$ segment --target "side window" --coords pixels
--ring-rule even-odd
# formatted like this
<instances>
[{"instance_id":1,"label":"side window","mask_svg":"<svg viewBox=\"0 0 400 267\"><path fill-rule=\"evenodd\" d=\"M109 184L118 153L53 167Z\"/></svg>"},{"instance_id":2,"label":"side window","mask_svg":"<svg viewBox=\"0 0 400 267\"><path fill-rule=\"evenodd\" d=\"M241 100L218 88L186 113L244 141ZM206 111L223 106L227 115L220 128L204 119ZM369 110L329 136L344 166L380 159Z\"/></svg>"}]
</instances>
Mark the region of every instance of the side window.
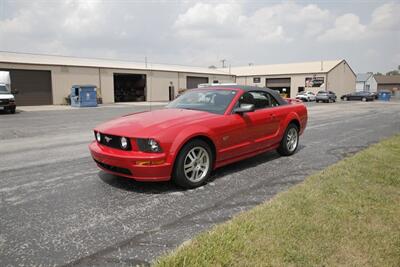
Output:
<instances>
[{"instance_id":1,"label":"side window","mask_svg":"<svg viewBox=\"0 0 400 267\"><path fill-rule=\"evenodd\" d=\"M270 94L266 92L262 91L257 91L259 92L253 91L255 92L249 92L253 95L255 103L255 108L257 109L261 109L266 108L279 106L279 104L274 97Z\"/></svg>"},{"instance_id":2,"label":"side window","mask_svg":"<svg viewBox=\"0 0 400 267\"><path fill-rule=\"evenodd\" d=\"M238 107L243 104L253 104L255 107L255 109L262 109L266 108L279 106L279 104L274 97L270 94L266 92L262 91L250 91L252 92L247 92L242 95L239 99L235 106L236 107Z\"/></svg>"},{"instance_id":3,"label":"side window","mask_svg":"<svg viewBox=\"0 0 400 267\"><path fill-rule=\"evenodd\" d=\"M267 108L269 105L270 107L270 100L268 96L262 92L251 92L249 93L253 96L255 105L255 109L260 109Z\"/></svg>"},{"instance_id":4,"label":"side window","mask_svg":"<svg viewBox=\"0 0 400 267\"><path fill-rule=\"evenodd\" d=\"M275 107L280 105L279 104L277 101L272 95L268 94L270 96L271 102L271 107Z\"/></svg>"},{"instance_id":5,"label":"side window","mask_svg":"<svg viewBox=\"0 0 400 267\"><path fill-rule=\"evenodd\" d=\"M255 100L252 94L247 92L243 94L239 99L238 104L239 106L243 104L254 104L255 106Z\"/></svg>"}]
</instances>

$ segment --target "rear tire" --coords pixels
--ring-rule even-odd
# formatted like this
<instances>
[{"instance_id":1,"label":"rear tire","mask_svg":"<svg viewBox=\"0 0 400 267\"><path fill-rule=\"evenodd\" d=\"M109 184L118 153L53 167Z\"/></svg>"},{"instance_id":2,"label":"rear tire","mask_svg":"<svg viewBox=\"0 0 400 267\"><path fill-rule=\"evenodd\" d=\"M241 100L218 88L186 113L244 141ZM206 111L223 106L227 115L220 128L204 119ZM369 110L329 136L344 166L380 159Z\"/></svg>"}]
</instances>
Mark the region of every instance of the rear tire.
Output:
<instances>
[{"instance_id":1,"label":"rear tire","mask_svg":"<svg viewBox=\"0 0 400 267\"><path fill-rule=\"evenodd\" d=\"M207 181L211 174L214 160L214 156L209 145L205 142L201 140L196 139L189 142L183 146L178 155L175 162L173 173L173 180L177 185L188 189L198 187L202 185Z\"/></svg>"},{"instance_id":2,"label":"rear tire","mask_svg":"<svg viewBox=\"0 0 400 267\"><path fill-rule=\"evenodd\" d=\"M16 112L16 107L13 107L9 109L9 111L11 114L15 114Z\"/></svg>"},{"instance_id":3,"label":"rear tire","mask_svg":"<svg viewBox=\"0 0 400 267\"><path fill-rule=\"evenodd\" d=\"M347 101L348 99L349 98L345 97L344 96L343 101Z\"/></svg>"},{"instance_id":4,"label":"rear tire","mask_svg":"<svg viewBox=\"0 0 400 267\"><path fill-rule=\"evenodd\" d=\"M277 149L278 153L282 155L283 156L289 156L295 153L298 147L299 139L299 129L296 124L292 123L290 123L286 129L286 130L280 144L279 148Z\"/></svg>"}]
</instances>

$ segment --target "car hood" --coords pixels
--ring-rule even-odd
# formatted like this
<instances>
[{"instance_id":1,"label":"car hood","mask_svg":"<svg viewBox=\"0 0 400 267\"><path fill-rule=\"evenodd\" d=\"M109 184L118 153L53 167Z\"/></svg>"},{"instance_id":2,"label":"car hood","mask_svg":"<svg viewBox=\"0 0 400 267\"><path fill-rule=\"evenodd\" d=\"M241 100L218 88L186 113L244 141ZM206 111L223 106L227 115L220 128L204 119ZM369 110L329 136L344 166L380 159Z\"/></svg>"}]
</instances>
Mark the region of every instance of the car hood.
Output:
<instances>
[{"instance_id":1,"label":"car hood","mask_svg":"<svg viewBox=\"0 0 400 267\"><path fill-rule=\"evenodd\" d=\"M15 97L11 94L6 94L8 93L4 94L0 94L0 99L10 99Z\"/></svg>"},{"instance_id":2,"label":"car hood","mask_svg":"<svg viewBox=\"0 0 400 267\"><path fill-rule=\"evenodd\" d=\"M184 127L187 125L196 123L205 119L221 115L212 114L208 112L182 109L162 109L158 110L132 114L121 117L102 124L96 127L95 130L108 134L113 135L131 137L151 137L160 132L177 126Z\"/></svg>"}]
</instances>

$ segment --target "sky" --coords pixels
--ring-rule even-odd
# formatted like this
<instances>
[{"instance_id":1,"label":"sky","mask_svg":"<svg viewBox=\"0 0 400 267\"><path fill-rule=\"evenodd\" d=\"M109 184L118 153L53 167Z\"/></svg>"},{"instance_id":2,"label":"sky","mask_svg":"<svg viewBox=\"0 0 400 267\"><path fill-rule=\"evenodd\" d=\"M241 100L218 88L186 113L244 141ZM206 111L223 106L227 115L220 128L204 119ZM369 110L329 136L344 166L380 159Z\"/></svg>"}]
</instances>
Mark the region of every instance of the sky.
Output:
<instances>
[{"instance_id":1,"label":"sky","mask_svg":"<svg viewBox=\"0 0 400 267\"><path fill-rule=\"evenodd\" d=\"M397 68L400 63L400 1L349 1L343 0L331 1L280 1L234 0L228 1L116 0L67 0L63 1L51 0L0 0L0 50L31 53L117 59L143 62L146 56L148 62L209 67L210 65L221 66L221 60L226 59L226 65L237 66L252 64L256 65L311 61L345 59L356 73L369 71L378 72L386 72Z\"/></svg>"}]
</instances>

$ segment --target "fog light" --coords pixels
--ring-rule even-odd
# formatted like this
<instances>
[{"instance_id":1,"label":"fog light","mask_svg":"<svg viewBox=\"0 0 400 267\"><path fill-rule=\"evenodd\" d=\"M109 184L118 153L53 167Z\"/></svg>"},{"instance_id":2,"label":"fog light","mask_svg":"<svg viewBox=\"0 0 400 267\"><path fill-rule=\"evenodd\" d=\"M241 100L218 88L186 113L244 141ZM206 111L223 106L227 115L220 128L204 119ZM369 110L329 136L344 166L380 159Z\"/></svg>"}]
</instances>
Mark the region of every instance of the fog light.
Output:
<instances>
[{"instance_id":1,"label":"fog light","mask_svg":"<svg viewBox=\"0 0 400 267\"><path fill-rule=\"evenodd\" d=\"M98 131L96 134L96 140L99 142L101 142L101 135Z\"/></svg>"},{"instance_id":2,"label":"fog light","mask_svg":"<svg viewBox=\"0 0 400 267\"><path fill-rule=\"evenodd\" d=\"M126 149L127 149L128 145L128 140L124 137L122 137L120 141L121 141L121 148Z\"/></svg>"}]
</instances>

